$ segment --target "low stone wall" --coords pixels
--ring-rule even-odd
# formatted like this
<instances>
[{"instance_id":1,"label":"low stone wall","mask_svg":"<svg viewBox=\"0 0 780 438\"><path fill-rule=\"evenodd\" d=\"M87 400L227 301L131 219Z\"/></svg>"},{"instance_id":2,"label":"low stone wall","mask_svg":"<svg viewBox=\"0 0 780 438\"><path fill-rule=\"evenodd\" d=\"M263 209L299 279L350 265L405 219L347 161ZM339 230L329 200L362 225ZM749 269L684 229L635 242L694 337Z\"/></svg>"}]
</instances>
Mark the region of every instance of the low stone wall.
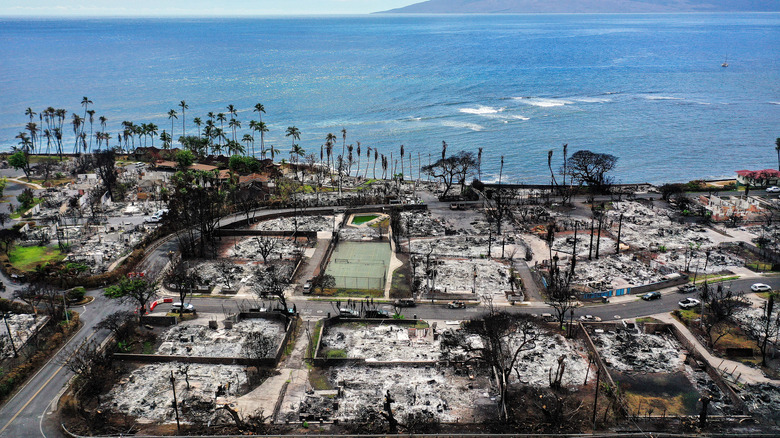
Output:
<instances>
[{"instance_id":1,"label":"low stone wall","mask_svg":"<svg viewBox=\"0 0 780 438\"><path fill-rule=\"evenodd\" d=\"M146 324L156 326L169 326L178 324L178 318L175 316L149 315L145 315L140 318L141 324Z\"/></svg>"}]
</instances>

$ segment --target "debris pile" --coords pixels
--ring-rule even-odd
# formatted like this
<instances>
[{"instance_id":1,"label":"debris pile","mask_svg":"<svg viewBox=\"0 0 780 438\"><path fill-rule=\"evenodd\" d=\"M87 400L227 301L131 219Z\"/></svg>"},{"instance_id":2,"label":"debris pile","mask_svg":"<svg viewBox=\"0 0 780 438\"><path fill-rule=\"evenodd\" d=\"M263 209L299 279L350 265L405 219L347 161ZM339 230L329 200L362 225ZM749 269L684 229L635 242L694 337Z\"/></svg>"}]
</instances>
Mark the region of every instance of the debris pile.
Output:
<instances>
[{"instance_id":1,"label":"debris pile","mask_svg":"<svg viewBox=\"0 0 780 438\"><path fill-rule=\"evenodd\" d=\"M298 231L312 231L317 232L328 231L332 231L334 226L334 216L299 216L297 219ZM250 228L254 230L271 231L295 231L295 225L294 218L278 218L257 223Z\"/></svg>"},{"instance_id":2,"label":"debris pile","mask_svg":"<svg viewBox=\"0 0 780 438\"><path fill-rule=\"evenodd\" d=\"M598 290L621 288L630 285L634 286L652 283L662 280L663 275L632 255L623 253L624 254L615 254L588 261L579 261L575 267L575 283L587 285Z\"/></svg>"},{"instance_id":3,"label":"debris pile","mask_svg":"<svg viewBox=\"0 0 780 438\"><path fill-rule=\"evenodd\" d=\"M674 340L667 334L647 334L632 330L624 330L620 329L615 331L599 332L593 331L593 340L607 366L622 372L669 373L680 371L683 365L682 348L679 343Z\"/></svg>"},{"instance_id":4,"label":"debris pile","mask_svg":"<svg viewBox=\"0 0 780 438\"><path fill-rule=\"evenodd\" d=\"M244 260L257 261L262 261L263 258L260 252L261 243L261 239L270 239L267 237L250 237L244 238L228 248L225 256ZM274 240L273 249L267 257L269 261L272 260L277 260L281 258L292 258L297 251L299 251L299 247L296 242L289 239L269 237Z\"/></svg>"},{"instance_id":5,"label":"debris pile","mask_svg":"<svg viewBox=\"0 0 780 438\"><path fill-rule=\"evenodd\" d=\"M431 413L442 422L471 421L477 413L474 409L480 406L495 405L488 392L486 379L472 381L466 376L456 375L452 370L429 367L347 367L331 369L330 379L332 387L342 387L343 397L339 399L338 409L334 417L340 420L356 419L366 408L381 410L385 394L388 390L395 401L392 406L397 418L404 419L406 415L421 412Z\"/></svg>"},{"instance_id":6,"label":"debris pile","mask_svg":"<svg viewBox=\"0 0 780 438\"><path fill-rule=\"evenodd\" d=\"M442 236L446 234L448 228L453 228L442 219L432 217L429 210L422 211L406 212L401 213L402 223L407 232L411 231L411 236L416 237L429 237Z\"/></svg>"},{"instance_id":7,"label":"debris pile","mask_svg":"<svg viewBox=\"0 0 780 438\"><path fill-rule=\"evenodd\" d=\"M773 424L780 424L780 386L769 384L757 384L755 385L745 385L739 393L745 402L745 404L752 413Z\"/></svg>"},{"instance_id":8,"label":"debris pile","mask_svg":"<svg viewBox=\"0 0 780 438\"><path fill-rule=\"evenodd\" d=\"M367 227L346 227L339 230L339 237L341 241L350 241L381 240L380 229L379 227L365 226Z\"/></svg>"},{"instance_id":9,"label":"debris pile","mask_svg":"<svg viewBox=\"0 0 780 438\"><path fill-rule=\"evenodd\" d=\"M342 324L328 327L321 341L321 348L329 350L343 350L348 358L362 358L368 361L430 361L439 359L439 341L433 341L432 330L425 328L417 329L413 327L388 324L363 326L352 324Z\"/></svg>"},{"instance_id":10,"label":"debris pile","mask_svg":"<svg viewBox=\"0 0 780 438\"><path fill-rule=\"evenodd\" d=\"M231 329L219 328L215 330L199 324L194 321L182 323L167 330L161 337L162 341L157 350L157 354L166 355L196 356L205 357L249 357L253 355L248 351L251 347L247 345L247 340L250 333L261 333L273 342L274 350L281 343L284 336L284 327L282 323L276 320L260 319L252 319L242 320L233 324Z\"/></svg>"},{"instance_id":11,"label":"debris pile","mask_svg":"<svg viewBox=\"0 0 780 438\"><path fill-rule=\"evenodd\" d=\"M239 396L245 391L247 380L245 367L233 365L187 364L174 362L170 363L158 363L141 366L119 382L108 394L108 401L104 406L109 410L137 417L141 421L156 421L169 422L174 420L173 396L170 378L173 371L178 402L190 406L197 404L209 406L212 413L218 398L222 398L220 405L228 401L224 399Z\"/></svg>"},{"instance_id":12,"label":"debris pile","mask_svg":"<svg viewBox=\"0 0 780 438\"><path fill-rule=\"evenodd\" d=\"M578 257L585 257L590 253L595 255L597 246L600 255L611 254L616 252L616 241L604 235L599 238L597 232L594 232L592 246L591 250L591 239L589 233L578 232L576 239L576 249ZM575 242L574 233L568 233L564 234L558 234L553 244L552 250L567 254L572 254L575 246Z\"/></svg>"},{"instance_id":13,"label":"debris pile","mask_svg":"<svg viewBox=\"0 0 780 438\"><path fill-rule=\"evenodd\" d=\"M705 247L712 244L704 228L699 226L683 225L673 222L670 218L671 213L666 209L655 207L649 208L641 203L633 201L613 202L613 209L607 212L607 216L611 222L614 233L617 233L620 213L623 217L621 236L621 241L636 249L646 250L663 248L668 249L677 249L686 248L689 243L699 244Z\"/></svg>"},{"instance_id":14,"label":"debris pile","mask_svg":"<svg viewBox=\"0 0 780 438\"><path fill-rule=\"evenodd\" d=\"M508 258L512 256L519 258L524 257L526 245L520 236L509 233L505 233L505 239L499 236L493 236L489 243L489 235L481 236L452 236L446 237L411 239L412 252L424 255L431 253L432 255L454 257L480 258L488 254L488 247L490 242L490 251L493 257L500 257L502 253L502 242L504 246L504 256ZM401 243L406 246L406 241Z\"/></svg>"},{"instance_id":15,"label":"debris pile","mask_svg":"<svg viewBox=\"0 0 780 438\"><path fill-rule=\"evenodd\" d=\"M558 334L550 336L544 336L535 342L534 348L520 353L512 379L525 385L545 387L550 385L550 374L554 376L558 368L559 358L563 357L564 371L562 382L564 386L579 386L585 384L585 375L589 376L589 380L593 379L595 375L588 372L588 361L583 357L585 353L582 341L570 341Z\"/></svg>"},{"instance_id":16,"label":"debris pile","mask_svg":"<svg viewBox=\"0 0 780 438\"><path fill-rule=\"evenodd\" d=\"M474 292L480 294L501 294L510 289L509 278L509 272L510 268L508 264L500 261L489 259L472 259L468 260L458 259L438 259L430 263L430 271L435 270L435 278L432 278L431 273L426 273L425 257L421 257L417 270L419 276L423 280L423 284L442 292Z\"/></svg>"},{"instance_id":17,"label":"debris pile","mask_svg":"<svg viewBox=\"0 0 780 438\"><path fill-rule=\"evenodd\" d=\"M721 273L733 267L740 267L744 266L744 260L730 253L720 250L716 247L712 247L708 259L704 250L694 250L688 254L684 251L660 253L655 260L656 261L674 270L685 272L687 267L689 272L697 271L699 275Z\"/></svg>"},{"instance_id":18,"label":"debris pile","mask_svg":"<svg viewBox=\"0 0 780 438\"><path fill-rule=\"evenodd\" d=\"M36 319L33 314L10 314L5 318L6 322L0 325L0 358L14 357L14 346L17 350L22 347L33 334L41 327L45 325L49 318L48 316L38 316ZM10 330L10 336L14 343L12 346L9 337L9 328Z\"/></svg>"}]
</instances>

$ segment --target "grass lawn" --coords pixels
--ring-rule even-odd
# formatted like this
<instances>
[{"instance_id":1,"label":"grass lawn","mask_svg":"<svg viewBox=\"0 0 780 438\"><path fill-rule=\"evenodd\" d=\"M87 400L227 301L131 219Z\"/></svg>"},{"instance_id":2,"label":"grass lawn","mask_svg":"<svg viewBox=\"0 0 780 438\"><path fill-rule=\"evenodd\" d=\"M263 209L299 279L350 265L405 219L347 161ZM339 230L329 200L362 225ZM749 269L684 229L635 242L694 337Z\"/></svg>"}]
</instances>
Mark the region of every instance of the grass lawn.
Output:
<instances>
[{"instance_id":1,"label":"grass lawn","mask_svg":"<svg viewBox=\"0 0 780 438\"><path fill-rule=\"evenodd\" d=\"M361 225L374 219L375 219L380 216L374 214L370 214L372 215L358 215L354 216L351 223L354 225Z\"/></svg>"},{"instance_id":2,"label":"grass lawn","mask_svg":"<svg viewBox=\"0 0 780 438\"><path fill-rule=\"evenodd\" d=\"M325 288L320 291L319 296L336 297L359 297L357 298L368 297L380 298L384 297L384 290L366 289L343 289L329 288Z\"/></svg>"},{"instance_id":3,"label":"grass lawn","mask_svg":"<svg viewBox=\"0 0 780 438\"><path fill-rule=\"evenodd\" d=\"M9 253L9 259L11 264L18 269L25 271L31 271L39 264L47 262L54 262L61 261L65 256L57 249L41 246L33 246L27 247L15 246Z\"/></svg>"}]
</instances>

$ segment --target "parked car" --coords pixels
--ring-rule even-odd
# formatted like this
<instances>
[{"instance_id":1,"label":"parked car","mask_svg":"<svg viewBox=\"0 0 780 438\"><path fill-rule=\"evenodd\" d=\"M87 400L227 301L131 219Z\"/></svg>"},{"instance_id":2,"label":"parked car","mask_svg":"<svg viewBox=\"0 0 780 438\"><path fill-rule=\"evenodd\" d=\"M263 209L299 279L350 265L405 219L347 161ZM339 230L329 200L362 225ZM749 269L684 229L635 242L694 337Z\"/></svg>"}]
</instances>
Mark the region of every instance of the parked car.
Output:
<instances>
[{"instance_id":1,"label":"parked car","mask_svg":"<svg viewBox=\"0 0 780 438\"><path fill-rule=\"evenodd\" d=\"M193 304L189 303L183 304L180 302L175 302L173 303L172 304L172 310L176 312L178 312L183 308L185 313L191 313L195 311Z\"/></svg>"},{"instance_id":2,"label":"parked car","mask_svg":"<svg viewBox=\"0 0 780 438\"><path fill-rule=\"evenodd\" d=\"M148 218L145 218L144 221L146 223L156 223L160 222L163 218L164 215L168 213L168 209L161 209Z\"/></svg>"},{"instance_id":3,"label":"parked car","mask_svg":"<svg viewBox=\"0 0 780 438\"><path fill-rule=\"evenodd\" d=\"M776 186L770 186L772 187L768 187L766 190L767 193L780 193L780 187Z\"/></svg>"},{"instance_id":4,"label":"parked car","mask_svg":"<svg viewBox=\"0 0 780 438\"><path fill-rule=\"evenodd\" d=\"M312 282L310 281L306 281L303 286L303 294L311 294L312 290Z\"/></svg>"},{"instance_id":5,"label":"parked car","mask_svg":"<svg viewBox=\"0 0 780 438\"><path fill-rule=\"evenodd\" d=\"M678 287L678 292L681 293L692 293L697 291L697 288L695 284L685 284Z\"/></svg>"},{"instance_id":6,"label":"parked car","mask_svg":"<svg viewBox=\"0 0 780 438\"><path fill-rule=\"evenodd\" d=\"M340 310L339 308L339 316L349 318L359 318L360 314L357 310L345 308L341 308Z\"/></svg>"},{"instance_id":7,"label":"parked car","mask_svg":"<svg viewBox=\"0 0 780 438\"><path fill-rule=\"evenodd\" d=\"M700 300L693 298L688 297L678 302L678 304L681 308L685 309L692 308L700 304Z\"/></svg>"},{"instance_id":8,"label":"parked car","mask_svg":"<svg viewBox=\"0 0 780 438\"><path fill-rule=\"evenodd\" d=\"M412 299L399 299L394 301L394 306L399 307L414 307L416 306L416 302Z\"/></svg>"},{"instance_id":9,"label":"parked car","mask_svg":"<svg viewBox=\"0 0 780 438\"><path fill-rule=\"evenodd\" d=\"M658 299L662 298L660 292L650 292L640 296L643 300L648 301Z\"/></svg>"},{"instance_id":10,"label":"parked car","mask_svg":"<svg viewBox=\"0 0 780 438\"><path fill-rule=\"evenodd\" d=\"M754 292L760 292L771 291L772 287L766 284L762 283L755 283L749 288Z\"/></svg>"},{"instance_id":11,"label":"parked car","mask_svg":"<svg viewBox=\"0 0 780 438\"><path fill-rule=\"evenodd\" d=\"M590 322L599 322L603 320L599 317L598 317L591 315L584 315L579 318L581 321Z\"/></svg>"},{"instance_id":12,"label":"parked car","mask_svg":"<svg viewBox=\"0 0 780 438\"><path fill-rule=\"evenodd\" d=\"M389 318L391 317L390 313L386 310L377 309L375 310L366 310L365 313L365 318Z\"/></svg>"},{"instance_id":13,"label":"parked car","mask_svg":"<svg viewBox=\"0 0 780 438\"><path fill-rule=\"evenodd\" d=\"M452 301L447 304L447 308L452 309L461 309L466 307L465 303L462 301Z\"/></svg>"}]
</instances>

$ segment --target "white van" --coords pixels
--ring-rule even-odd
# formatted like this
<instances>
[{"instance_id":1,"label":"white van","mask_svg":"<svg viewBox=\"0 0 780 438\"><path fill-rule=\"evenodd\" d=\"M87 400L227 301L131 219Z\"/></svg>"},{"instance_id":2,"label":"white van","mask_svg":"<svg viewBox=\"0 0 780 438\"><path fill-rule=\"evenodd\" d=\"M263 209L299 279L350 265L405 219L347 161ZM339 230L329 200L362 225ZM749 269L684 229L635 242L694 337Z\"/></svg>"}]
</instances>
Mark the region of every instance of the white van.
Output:
<instances>
[{"instance_id":1,"label":"white van","mask_svg":"<svg viewBox=\"0 0 780 438\"><path fill-rule=\"evenodd\" d=\"M160 210L159 210L150 217L145 219L144 222L151 223L157 223L161 221L163 217L168 211L167 209L162 209Z\"/></svg>"}]
</instances>

